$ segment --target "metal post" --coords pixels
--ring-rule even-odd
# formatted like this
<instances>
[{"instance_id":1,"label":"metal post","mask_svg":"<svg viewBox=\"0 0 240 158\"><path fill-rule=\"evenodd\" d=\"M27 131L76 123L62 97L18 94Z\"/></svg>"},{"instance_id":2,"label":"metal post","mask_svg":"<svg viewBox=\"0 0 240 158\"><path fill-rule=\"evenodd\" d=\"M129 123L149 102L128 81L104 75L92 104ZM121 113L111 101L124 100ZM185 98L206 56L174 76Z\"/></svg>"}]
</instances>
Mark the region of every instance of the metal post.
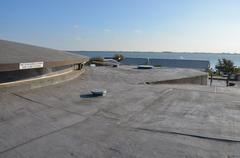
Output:
<instances>
[{"instance_id":1,"label":"metal post","mask_svg":"<svg viewBox=\"0 0 240 158\"><path fill-rule=\"evenodd\" d=\"M210 82L210 86L212 86L213 77L212 70L210 73L211 77Z\"/></svg>"},{"instance_id":2,"label":"metal post","mask_svg":"<svg viewBox=\"0 0 240 158\"><path fill-rule=\"evenodd\" d=\"M227 77L226 84L227 88L229 85L229 80L230 76L229 72Z\"/></svg>"}]
</instances>

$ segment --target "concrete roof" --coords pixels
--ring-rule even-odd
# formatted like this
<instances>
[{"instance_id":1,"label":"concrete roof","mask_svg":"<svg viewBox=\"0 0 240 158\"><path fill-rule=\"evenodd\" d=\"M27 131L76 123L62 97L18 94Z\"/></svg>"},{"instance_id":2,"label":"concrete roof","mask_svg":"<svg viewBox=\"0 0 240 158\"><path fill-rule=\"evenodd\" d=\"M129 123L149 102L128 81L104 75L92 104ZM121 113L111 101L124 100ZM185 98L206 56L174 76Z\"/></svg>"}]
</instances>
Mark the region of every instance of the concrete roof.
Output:
<instances>
[{"instance_id":1,"label":"concrete roof","mask_svg":"<svg viewBox=\"0 0 240 158\"><path fill-rule=\"evenodd\" d=\"M78 62L82 62L89 58L87 58L87 57L75 54L70 54L72 53L52 49L35 46L20 43L12 42L4 40L0 40L0 71L11 70L18 70L18 64L20 63L33 62L38 62L42 61L45 62L44 66L47 67L51 67L65 65L74 63Z\"/></svg>"},{"instance_id":2,"label":"concrete roof","mask_svg":"<svg viewBox=\"0 0 240 158\"><path fill-rule=\"evenodd\" d=\"M120 68L118 69L101 67L96 67L87 69L85 74L72 81L53 86L22 92L6 94L0 94L0 157L8 158L17 157L33 157L37 158L44 157L82 157L80 158L91 157L105 158L118 157L159 158L160 157L170 158L189 157L214 157L218 158L235 157L239 157L240 139L240 114L239 101L240 90L235 88L199 86L195 85L154 85L138 84L145 80L154 79L163 77L167 79L168 73L163 72L183 73L185 69L180 69L173 71L169 69L158 70L158 77L150 75L149 71L144 71L144 78L139 76L141 70ZM107 89L108 93L106 97L91 97L88 95L91 90L96 88L103 88ZM132 78L136 74L136 79ZM192 71L194 74L198 71Z\"/></svg>"}]
</instances>

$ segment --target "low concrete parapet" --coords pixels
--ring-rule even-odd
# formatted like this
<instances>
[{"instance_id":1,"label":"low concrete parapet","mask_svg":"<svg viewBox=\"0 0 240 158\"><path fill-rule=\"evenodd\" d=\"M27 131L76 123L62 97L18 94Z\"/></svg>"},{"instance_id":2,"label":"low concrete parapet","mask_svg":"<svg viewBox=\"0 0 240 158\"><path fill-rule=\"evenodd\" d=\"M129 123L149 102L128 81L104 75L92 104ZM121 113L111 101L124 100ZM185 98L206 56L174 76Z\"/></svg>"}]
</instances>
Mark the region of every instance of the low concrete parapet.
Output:
<instances>
[{"instance_id":1,"label":"low concrete parapet","mask_svg":"<svg viewBox=\"0 0 240 158\"><path fill-rule=\"evenodd\" d=\"M56 73L54 73L39 77L35 78L17 81L12 82L2 83L0 85L0 92L9 92L7 93L13 92L24 91L32 89L39 88L60 83L70 80L71 80L77 77L82 74L85 70L85 69L78 70L74 70L70 69L71 70L67 70Z\"/></svg>"},{"instance_id":2,"label":"low concrete parapet","mask_svg":"<svg viewBox=\"0 0 240 158\"><path fill-rule=\"evenodd\" d=\"M150 84L192 84L203 85L207 85L207 83L208 75L206 74L207 75L203 75L197 76L189 77L177 79L165 80L161 81L147 82L145 83Z\"/></svg>"}]
</instances>

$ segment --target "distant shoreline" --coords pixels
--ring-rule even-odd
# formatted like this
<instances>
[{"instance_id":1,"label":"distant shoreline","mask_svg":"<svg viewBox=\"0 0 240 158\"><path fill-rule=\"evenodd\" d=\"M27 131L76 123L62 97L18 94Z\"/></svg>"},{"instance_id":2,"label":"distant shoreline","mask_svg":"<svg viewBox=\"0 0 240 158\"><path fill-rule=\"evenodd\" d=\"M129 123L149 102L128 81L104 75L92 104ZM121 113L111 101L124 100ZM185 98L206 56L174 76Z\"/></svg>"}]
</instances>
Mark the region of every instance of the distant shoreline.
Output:
<instances>
[{"instance_id":1,"label":"distant shoreline","mask_svg":"<svg viewBox=\"0 0 240 158\"><path fill-rule=\"evenodd\" d=\"M160 52L150 51L88 51L90 50L86 51L82 50L78 51L74 50L75 51L69 50L66 51L69 52L82 52L86 53L90 52L89 53L93 52L106 53L114 53L119 54L124 53L122 54L127 53L154 53L158 54L159 53L173 53L177 54L175 53L184 54L224 54L229 55L227 54L232 55L240 55L240 53L221 53L205 52L180 52L164 51Z\"/></svg>"},{"instance_id":2,"label":"distant shoreline","mask_svg":"<svg viewBox=\"0 0 240 158\"><path fill-rule=\"evenodd\" d=\"M240 54L234 53L236 54L230 53L218 53L190 52L172 52L168 51L160 52L146 52L128 51L68 51L72 53L73 53L87 56L91 58L92 57L112 57L116 54L121 54L126 58L144 58L163 59L173 59L192 60L205 60L210 61L210 64L212 68L214 68L218 61L218 59L226 58L227 59L233 61L236 66L240 67Z\"/></svg>"}]
</instances>

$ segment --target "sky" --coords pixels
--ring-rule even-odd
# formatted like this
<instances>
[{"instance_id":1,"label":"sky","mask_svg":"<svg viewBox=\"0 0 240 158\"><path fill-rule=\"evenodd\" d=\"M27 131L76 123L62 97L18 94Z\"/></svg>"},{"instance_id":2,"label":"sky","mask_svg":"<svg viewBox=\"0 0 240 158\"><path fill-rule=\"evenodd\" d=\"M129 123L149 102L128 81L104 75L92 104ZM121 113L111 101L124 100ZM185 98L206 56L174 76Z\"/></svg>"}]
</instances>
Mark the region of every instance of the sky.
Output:
<instances>
[{"instance_id":1,"label":"sky","mask_svg":"<svg viewBox=\"0 0 240 158\"><path fill-rule=\"evenodd\" d=\"M64 50L84 50L121 51L165 51L188 52L220 52L240 53L240 0L1 0L0 7L0 39L26 43Z\"/></svg>"}]
</instances>

